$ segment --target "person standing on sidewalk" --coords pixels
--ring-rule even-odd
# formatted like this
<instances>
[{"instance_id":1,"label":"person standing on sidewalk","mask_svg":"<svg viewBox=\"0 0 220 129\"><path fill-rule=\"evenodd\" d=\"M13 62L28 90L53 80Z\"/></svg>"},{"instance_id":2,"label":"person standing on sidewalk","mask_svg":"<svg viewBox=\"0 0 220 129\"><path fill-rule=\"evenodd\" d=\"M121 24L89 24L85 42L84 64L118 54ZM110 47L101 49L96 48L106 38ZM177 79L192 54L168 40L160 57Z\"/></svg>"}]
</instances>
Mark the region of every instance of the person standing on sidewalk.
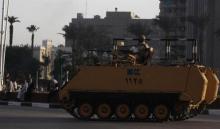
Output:
<instances>
[{"instance_id":1,"label":"person standing on sidewalk","mask_svg":"<svg viewBox=\"0 0 220 129\"><path fill-rule=\"evenodd\" d=\"M14 79L13 84L15 91L15 93L18 89L18 85L16 79Z\"/></svg>"},{"instance_id":2,"label":"person standing on sidewalk","mask_svg":"<svg viewBox=\"0 0 220 129\"><path fill-rule=\"evenodd\" d=\"M5 77L5 82L4 95L5 93L4 99L7 100L10 98L10 93L11 89L10 82L10 75L8 72Z\"/></svg>"},{"instance_id":3,"label":"person standing on sidewalk","mask_svg":"<svg viewBox=\"0 0 220 129\"><path fill-rule=\"evenodd\" d=\"M56 100L58 95L59 85L58 81L54 78L50 81L50 88L48 96L48 102L51 102Z\"/></svg>"},{"instance_id":4,"label":"person standing on sidewalk","mask_svg":"<svg viewBox=\"0 0 220 129\"><path fill-rule=\"evenodd\" d=\"M34 88L34 84L31 76L29 73L28 80L28 86L27 91L25 95L25 101L32 101L32 95Z\"/></svg>"},{"instance_id":5,"label":"person standing on sidewalk","mask_svg":"<svg viewBox=\"0 0 220 129\"><path fill-rule=\"evenodd\" d=\"M27 91L28 87L28 82L26 80L22 80L22 86L19 90L17 96L17 100L19 101L23 101L25 99L25 95Z\"/></svg>"}]
</instances>

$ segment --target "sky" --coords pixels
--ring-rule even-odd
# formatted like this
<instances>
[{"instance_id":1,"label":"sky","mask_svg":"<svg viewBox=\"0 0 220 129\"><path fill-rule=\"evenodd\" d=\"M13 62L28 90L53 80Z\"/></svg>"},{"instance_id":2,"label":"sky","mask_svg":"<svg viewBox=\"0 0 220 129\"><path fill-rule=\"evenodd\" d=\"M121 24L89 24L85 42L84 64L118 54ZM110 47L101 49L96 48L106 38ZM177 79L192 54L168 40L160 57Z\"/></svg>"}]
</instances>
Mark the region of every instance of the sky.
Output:
<instances>
[{"instance_id":1,"label":"sky","mask_svg":"<svg viewBox=\"0 0 220 129\"><path fill-rule=\"evenodd\" d=\"M39 46L42 44L42 40L52 40L54 45L56 46L60 44L64 44L65 41L63 37L56 33L62 33L62 29L64 25L68 25L72 18L76 18L77 13L83 13L85 18L91 18L95 15L99 15L104 19L106 11L113 11L117 7L119 11L129 11L133 12L142 18L148 18L146 19L153 18L159 14L159 0L10 0L9 16L14 16L18 17L21 22L14 24L14 37L13 44L19 45L20 44L30 44L31 40L31 34L27 31L26 27L33 24L41 28L36 32L35 37L35 44ZM1 0L0 5L2 8L2 2ZM8 44L8 39L7 42Z\"/></svg>"}]
</instances>

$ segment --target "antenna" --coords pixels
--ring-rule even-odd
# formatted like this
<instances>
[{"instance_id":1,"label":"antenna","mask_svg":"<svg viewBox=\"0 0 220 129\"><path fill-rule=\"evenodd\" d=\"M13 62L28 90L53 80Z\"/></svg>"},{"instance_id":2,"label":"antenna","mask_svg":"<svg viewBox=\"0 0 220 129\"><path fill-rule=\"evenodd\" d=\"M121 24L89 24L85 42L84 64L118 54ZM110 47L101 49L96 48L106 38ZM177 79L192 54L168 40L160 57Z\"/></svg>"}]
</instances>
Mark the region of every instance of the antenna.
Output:
<instances>
[{"instance_id":1,"label":"antenna","mask_svg":"<svg viewBox=\"0 0 220 129\"><path fill-rule=\"evenodd\" d=\"M87 14L88 6L88 1L86 0L85 7L85 18L87 18Z\"/></svg>"}]
</instances>

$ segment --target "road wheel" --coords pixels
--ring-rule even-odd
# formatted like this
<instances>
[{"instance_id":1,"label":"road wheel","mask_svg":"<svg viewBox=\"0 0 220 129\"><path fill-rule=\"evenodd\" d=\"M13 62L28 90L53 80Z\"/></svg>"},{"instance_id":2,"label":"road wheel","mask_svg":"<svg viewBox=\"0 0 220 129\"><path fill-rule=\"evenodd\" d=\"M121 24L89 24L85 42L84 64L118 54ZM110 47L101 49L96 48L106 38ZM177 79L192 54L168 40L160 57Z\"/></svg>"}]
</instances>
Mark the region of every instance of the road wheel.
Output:
<instances>
[{"instance_id":1,"label":"road wheel","mask_svg":"<svg viewBox=\"0 0 220 129\"><path fill-rule=\"evenodd\" d=\"M112 110L109 104L99 104L96 111L97 114L100 119L106 119L110 118L111 114L112 114Z\"/></svg>"},{"instance_id":2,"label":"road wheel","mask_svg":"<svg viewBox=\"0 0 220 129\"><path fill-rule=\"evenodd\" d=\"M161 121L167 121L169 117L170 113L169 109L166 105L162 104L158 104L160 105L155 106L154 111L154 115L157 121L163 122Z\"/></svg>"},{"instance_id":3,"label":"road wheel","mask_svg":"<svg viewBox=\"0 0 220 129\"><path fill-rule=\"evenodd\" d=\"M93 114L93 108L91 104L87 103L84 103L80 104L80 105L78 109L78 111L80 118L85 119L89 119Z\"/></svg>"},{"instance_id":4,"label":"road wheel","mask_svg":"<svg viewBox=\"0 0 220 129\"><path fill-rule=\"evenodd\" d=\"M129 106L126 104L119 104L116 108L116 109L115 113L118 118L122 120L127 119L128 119L131 113L130 110Z\"/></svg>"},{"instance_id":5,"label":"road wheel","mask_svg":"<svg viewBox=\"0 0 220 129\"><path fill-rule=\"evenodd\" d=\"M136 106L134 110L135 119L136 118L140 120L144 120L148 118L149 114L149 109L147 105L143 104L140 104Z\"/></svg>"},{"instance_id":6,"label":"road wheel","mask_svg":"<svg viewBox=\"0 0 220 129\"><path fill-rule=\"evenodd\" d=\"M174 121L178 121L181 120L181 115L183 111L183 104L179 103L176 103L173 108L172 113L171 113Z\"/></svg>"}]
</instances>

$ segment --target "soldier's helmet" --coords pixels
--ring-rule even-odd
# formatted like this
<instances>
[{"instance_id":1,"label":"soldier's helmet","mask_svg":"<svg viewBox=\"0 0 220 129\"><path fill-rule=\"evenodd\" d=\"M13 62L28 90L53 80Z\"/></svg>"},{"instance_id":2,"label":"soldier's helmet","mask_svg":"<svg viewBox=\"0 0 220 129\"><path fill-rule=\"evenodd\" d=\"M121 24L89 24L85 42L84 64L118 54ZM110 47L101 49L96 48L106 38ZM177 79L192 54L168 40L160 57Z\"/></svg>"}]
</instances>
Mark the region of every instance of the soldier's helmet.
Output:
<instances>
[{"instance_id":1,"label":"soldier's helmet","mask_svg":"<svg viewBox=\"0 0 220 129\"><path fill-rule=\"evenodd\" d=\"M146 38L146 36L144 35L140 35L139 40L140 44L141 42L145 42Z\"/></svg>"}]
</instances>

